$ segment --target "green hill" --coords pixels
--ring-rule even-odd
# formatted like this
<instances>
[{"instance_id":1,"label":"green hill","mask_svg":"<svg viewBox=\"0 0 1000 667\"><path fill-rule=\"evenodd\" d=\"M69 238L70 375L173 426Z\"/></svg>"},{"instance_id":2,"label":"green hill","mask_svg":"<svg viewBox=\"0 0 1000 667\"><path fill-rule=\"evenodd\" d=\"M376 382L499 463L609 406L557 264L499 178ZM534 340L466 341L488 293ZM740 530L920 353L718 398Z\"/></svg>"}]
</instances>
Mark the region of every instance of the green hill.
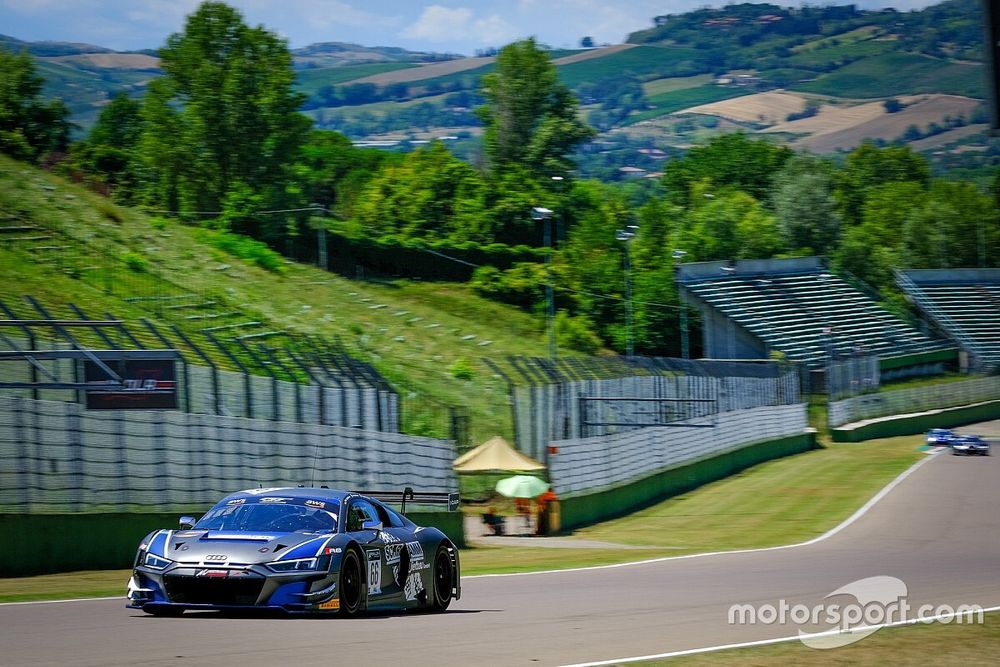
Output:
<instances>
[{"instance_id":1,"label":"green hill","mask_svg":"<svg viewBox=\"0 0 1000 667\"><path fill-rule=\"evenodd\" d=\"M143 317L177 327L194 338L207 324L253 320L261 331L312 336L321 341L341 340L350 355L373 364L402 396L404 430L446 436L449 406L462 406L469 410L472 442L479 442L496 433L512 436L506 385L480 362L483 355L501 361L507 354L545 356L543 322L526 313L478 298L464 285L393 280L349 280L310 266L284 260L251 262L223 249L232 247L206 231L123 207L41 170L0 156L0 299L22 316L29 311L21 296L32 295L56 315L73 316L66 304L73 303L95 318L110 313L127 321L144 344L160 347L137 321ZM213 352L220 367L234 367L225 357Z\"/></svg>"},{"instance_id":2,"label":"green hill","mask_svg":"<svg viewBox=\"0 0 1000 667\"><path fill-rule=\"evenodd\" d=\"M836 96L859 98L879 98L896 95L923 93L941 93L983 98L985 94L983 66L979 64L942 61L923 54L899 53L885 53L856 61L810 82L793 85L793 89L805 92Z\"/></svg>"}]
</instances>

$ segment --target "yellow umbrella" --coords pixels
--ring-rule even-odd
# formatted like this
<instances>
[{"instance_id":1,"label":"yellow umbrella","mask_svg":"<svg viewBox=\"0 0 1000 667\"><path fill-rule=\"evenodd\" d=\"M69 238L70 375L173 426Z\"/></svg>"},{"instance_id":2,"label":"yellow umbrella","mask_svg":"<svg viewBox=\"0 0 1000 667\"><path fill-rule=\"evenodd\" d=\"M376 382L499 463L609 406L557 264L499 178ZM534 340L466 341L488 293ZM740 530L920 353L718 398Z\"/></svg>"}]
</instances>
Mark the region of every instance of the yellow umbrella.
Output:
<instances>
[{"instance_id":1,"label":"yellow umbrella","mask_svg":"<svg viewBox=\"0 0 1000 667\"><path fill-rule=\"evenodd\" d=\"M501 436L495 436L481 445L457 458L453 463L453 469L457 472L512 471L522 471L545 470L544 465L516 451Z\"/></svg>"}]
</instances>

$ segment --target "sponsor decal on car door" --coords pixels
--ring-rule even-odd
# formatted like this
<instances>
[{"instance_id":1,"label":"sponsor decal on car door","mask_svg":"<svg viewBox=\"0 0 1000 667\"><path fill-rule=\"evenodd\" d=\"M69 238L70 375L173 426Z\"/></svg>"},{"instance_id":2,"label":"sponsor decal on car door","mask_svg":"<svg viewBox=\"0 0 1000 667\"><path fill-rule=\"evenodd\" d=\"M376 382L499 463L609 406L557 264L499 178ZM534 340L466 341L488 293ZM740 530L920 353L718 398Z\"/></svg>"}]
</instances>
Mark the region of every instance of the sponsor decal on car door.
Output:
<instances>
[{"instance_id":1,"label":"sponsor decal on car door","mask_svg":"<svg viewBox=\"0 0 1000 667\"><path fill-rule=\"evenodd\" d=\"M379 549L367 550L368 596L381 595L382 567L382 559Z\"/></svg>"}]
</instances>

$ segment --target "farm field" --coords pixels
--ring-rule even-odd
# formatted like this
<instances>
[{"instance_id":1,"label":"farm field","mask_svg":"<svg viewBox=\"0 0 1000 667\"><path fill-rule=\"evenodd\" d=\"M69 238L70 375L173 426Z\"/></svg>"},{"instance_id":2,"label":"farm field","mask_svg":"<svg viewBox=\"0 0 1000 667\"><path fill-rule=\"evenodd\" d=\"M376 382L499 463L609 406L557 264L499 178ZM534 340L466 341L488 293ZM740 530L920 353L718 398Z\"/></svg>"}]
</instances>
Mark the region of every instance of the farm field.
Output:
<instances>
[{"instance_id":1,"label":"farm field","mask_svg":"<svg viewBox=\"0 0 1000 667\"><path fill-rule=\"evenodd\" d=\"M415 68L420 66L410 63L388 62L386 63L375 63L297 70L296 75L296 88L301 92L312 95L323 85L332 85L350 82L367 77L384 73Z\"/></svg>"},{"instance_id":2,"label":"farm field","mask_svg":"<svg viewBox=\"0 0 1000 667\"><path fill-rule=\"evenodd\" d=\"M711 74L698 75L685 77L671 77L650 81L643 84L643 90L646 95L651 97L684 89L699 87L712 83L713 77Z\"/></svg>"},{"instance_id":3,"label":"farm field","mask_svg":"<svg viewBox=\"0 0 1000 667\"><path fill-rule=\"evenodd\" d=\"M752 94L752 91L742 88L718 86L710 84L698 87L681 89L648 98L649 104L654 108L633 115L626 120L626 124L630 125L670 114L687 111L689 108L713 102Z\"/></svg>"},{"instance_id":4,"label":"farm field","mask_svg":"<svg viewBox=\"0 0 1000 667\"><path fill-rule=\"evenodd\" d=\"M984 93L984 77L981 65L948 61L918 54L894 52L862 59L809 82L798 84L792 87L797 91L834 96L842 96L848 93L853 97L870 99L903 94L930 93L944 93L974 97L982 97Z\"/></svg>"},{"instance_id":5,"label":"farm field","mask_svg":"<svg viewBox=\"0 0 1000 667\"><path fill-rule=\"evenodd\" d=\"M793 147L821 153L853 148L866 139L878 139L891 140L900 136L911 123L922 129L932 122L941 123L946 116L969 115L978 105L980 101L969 98L946 95L931 95L913 102L902 110L894 114L883 113L871 119L843 129L813 135L795 142Z\"/></svg>"},{"instance_id":6,"label":"farm field","mask_svg":"<svg viewBox=\"0 0 1000 667\"><path fill-rule=\"evenodd\" d=\"M495 62L495 57L480 57L478 58L465 58L401 69L364 76L353 81L355 83L372 83L378 85L387 85L397 83L409 83L427 80L480 68Z\"/></svg>"},{"instance_id":7,"label":"farm field","mask_svg":"<svg viewBox=\"0 0 1000 667\"><path fill-rule=\"evenodd\" d=\"M40 58L41 61L95 68L148 70L159 68L159 59L151 55L134 53L94 53L92 54L83 54Z\"/></svg>"},{"instance_id":8,"label":"farm field","mask_svg":"<svg viewBox=\"0 0 1000 667\"><path fill-rule=\"evenodd\" d=\"M661 74L668 75L677 64L696 58L700 55L696 49L672 47L646 46L634 46L625 49L610 47L610 53L604 57L568 63L555 62L560 80L572 89L584 82L596 82L606 79L620 77L624 71L636 76Z\"/></svg>"},{"instance_id":9,"label":"farm field","mask_svg":"<svg viewBox=\"0 0 1000 667\"><path fill-rule=\"evenodd\" d=\"M739 122L756 122L774 124L782 122L789 114L803 111L806 103L803 96L781 91L771 91L697 106L685 110L685 113L694 113L718 116Z\"/></svg>"},{"instance_id":10,"label":"farm field","mask_svg":"<svg viewBox=\"0 0 1000 667\"><path fill-rule=\"evenodd\" d=\"M914 141L908 144L913 150L920 151L940 146L944 146L950 143L957 141L982 133L986 133L989 129L988 124L974 124L949 130L940 134Z\"/></svg>"}]
</instances>

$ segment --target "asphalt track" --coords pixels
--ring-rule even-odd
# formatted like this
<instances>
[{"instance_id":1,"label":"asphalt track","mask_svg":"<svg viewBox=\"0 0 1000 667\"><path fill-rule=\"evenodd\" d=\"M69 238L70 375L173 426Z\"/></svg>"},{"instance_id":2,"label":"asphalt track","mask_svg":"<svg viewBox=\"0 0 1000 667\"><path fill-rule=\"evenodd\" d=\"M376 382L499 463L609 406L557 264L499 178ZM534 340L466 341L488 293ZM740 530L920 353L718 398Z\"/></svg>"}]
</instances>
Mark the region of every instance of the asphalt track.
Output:
<instances>
[{"instance_id":1,"label":"asphalt track","mask_svg":"<svg viewBox=\"0 0 1000 667\"><path fill-rule=\"evenodd\" d=\"M819 604L830 592L862 578L886 574L901 579L907 586L909 604L1000 606L1000 455L970 459L943 454L930 457L850 524L820 540L787 548L671 559L626 566L509 576L466 577L461 600L445 615L403 614L354 619L230 618L211 613L187 614L180 618L155 618L125 608L121 600L101 600L0 606L0 663L7 665L204 665L212 667L353 664L406 665L558 665L655 654L709 646L795 636L798 630L818 631L830 626L729 625L727 612L732 604Z\"/></svg>"}]
</instances>

